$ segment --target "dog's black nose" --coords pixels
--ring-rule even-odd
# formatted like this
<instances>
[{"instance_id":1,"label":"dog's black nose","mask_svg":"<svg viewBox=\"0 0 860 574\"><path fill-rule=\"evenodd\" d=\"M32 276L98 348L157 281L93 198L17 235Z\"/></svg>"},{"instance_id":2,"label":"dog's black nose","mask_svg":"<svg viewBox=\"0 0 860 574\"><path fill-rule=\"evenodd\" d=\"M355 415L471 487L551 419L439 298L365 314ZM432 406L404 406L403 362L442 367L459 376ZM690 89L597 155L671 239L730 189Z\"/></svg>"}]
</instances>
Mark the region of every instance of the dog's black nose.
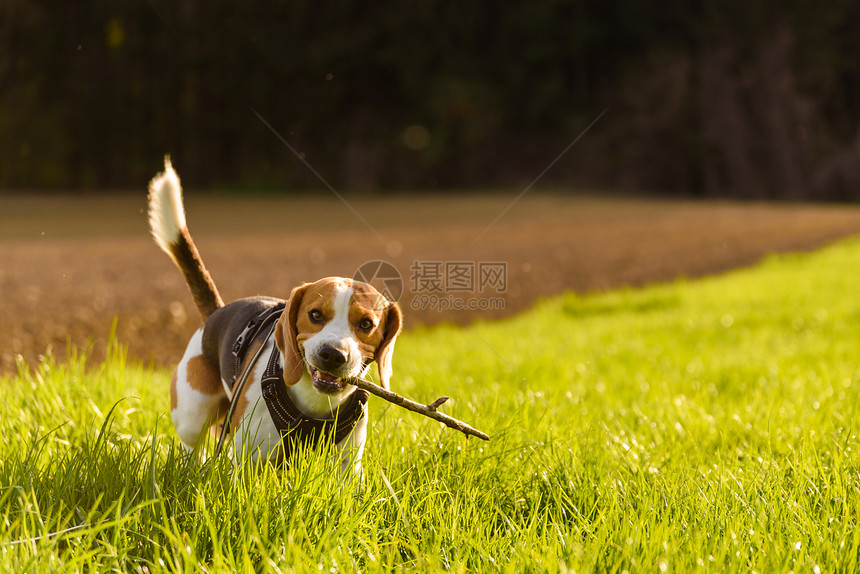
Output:
<instances>
[{"instance_id":1,"label":"dog's black nose","mask_svg":"<svg viewBox=\"0 0 860 574\"><path fill-rule=\"evenodd\" d=\"M319 361L321 369L330 373L338 369L346 363L347 359L347 354L343 351L331 345L326 344L321 346L317 353L317 357Z\"/></svg>"}]
</instances>

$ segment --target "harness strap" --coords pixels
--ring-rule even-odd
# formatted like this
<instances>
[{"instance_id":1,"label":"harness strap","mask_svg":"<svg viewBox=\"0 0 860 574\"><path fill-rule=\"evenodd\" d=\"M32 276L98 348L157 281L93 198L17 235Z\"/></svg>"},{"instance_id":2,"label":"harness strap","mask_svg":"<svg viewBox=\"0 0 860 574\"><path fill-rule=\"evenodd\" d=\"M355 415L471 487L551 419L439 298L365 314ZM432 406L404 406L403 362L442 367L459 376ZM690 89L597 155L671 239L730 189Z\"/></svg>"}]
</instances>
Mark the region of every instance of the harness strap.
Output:
<instances>
[{"instance_id":1,"label":"harness strap","mask_svg":"<svg viewBox=\"0 0 860 574\"><path fill-rule=\"evenodd\" d=\"M223 449L227 436L231 431L231 423L239 398L242 394L247 379L264 348L266 342L273 332L277 321L285 309L286 303L282 302L262 312L249 321L234 343L232 352L236 360L234 372L229 385L233 392L228 409L226 413L214 454L215 459L219 456ZM250 343L259 336L262 330L271 323L271 325L255 354L247 363L244 370L240 373L241 366Z\"/></svg>"},{"instance_id":2,"label":"harness strap","mask_svg":"<svg viewBox=\"0 0 860 574\"><path fill-rule=\"evenodd\" d=\"M338 408L337 417L330 419L321 419L306 417L290 399L283 381L279 350L274 346L264 374L261 380L262 394L274 423L283 438L283 460L289 460L293 448L300 446L315 446L323 439L333 439L334 443L338 443L349 435L364 414L369 395L367 391L360 389L355 390L344 405Z\"/></svg>"},{"instance_id":3,"label":"harness strap","mask_svg":"<svg viewBox=\"0 0 860 574\"><path fill-rule=\"evenodd\" d=\"M234 372L229 385L231 390L240 373L241 365L249 346L259 335L269 322L277 320L285 310L286 302L282 302L264 311L252 318L237 338L232 347L232 353L235 358Z\"/></svg>"}]
</instances>

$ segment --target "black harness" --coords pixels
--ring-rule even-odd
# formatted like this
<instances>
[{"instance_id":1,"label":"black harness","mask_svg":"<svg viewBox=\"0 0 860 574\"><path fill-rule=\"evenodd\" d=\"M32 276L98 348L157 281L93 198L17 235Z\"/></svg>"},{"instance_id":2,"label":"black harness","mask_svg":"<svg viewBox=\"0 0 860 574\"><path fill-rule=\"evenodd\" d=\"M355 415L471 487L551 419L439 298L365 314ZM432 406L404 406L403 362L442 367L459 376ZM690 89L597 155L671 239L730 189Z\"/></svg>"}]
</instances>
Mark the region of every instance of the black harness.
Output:
<instances>
[{"instance_id":1,"label":"black harness","mask_svg":"<svg viewBox=\"0 0 860 574\"><path fill-rule=\"evenodd\" d=\"M282 461L288 461L294 449L302 447L315 446L323 439L333 440L335 444L346 438L354 429L359 420L364 415L369 393L362 389L356 389L345 403L339 407L335 419L319 419L305 416L289 397L283 378L283 370L280 364L280 353L277 345L273 345L265 371L260 381L263 397L270 415L283 440L283 452ZM236 358L235 373L231 380L233 395L217 446L215 456L221 452L238 399L241 395L247 379L285 307L285 303L280 303L254 317L240 334L233 346L233 354ZM260 337L265 333L257 353L248 363L240 375L241 364L251 343Z\"/></svg>"},{"instance_id":2,"label":"black harness","mask_svg":"<svg viewBox=\"0 0 860 574\"><path fill-rule=\"evenodd\" d=\"M279 359L280 355L278 348L274 346L265 372L261 380L262 394L274 423L283 438L284 455L282 460L289 460L293 449L297 447L316 446L322 438L333 439L335 444L346 438L353 430L360 419L364 415L369 393L362 389L356 389L338 409L336 419L320 419L307 417L295 405L289 397L284 383Z\"/></svg>"}]
</instances>

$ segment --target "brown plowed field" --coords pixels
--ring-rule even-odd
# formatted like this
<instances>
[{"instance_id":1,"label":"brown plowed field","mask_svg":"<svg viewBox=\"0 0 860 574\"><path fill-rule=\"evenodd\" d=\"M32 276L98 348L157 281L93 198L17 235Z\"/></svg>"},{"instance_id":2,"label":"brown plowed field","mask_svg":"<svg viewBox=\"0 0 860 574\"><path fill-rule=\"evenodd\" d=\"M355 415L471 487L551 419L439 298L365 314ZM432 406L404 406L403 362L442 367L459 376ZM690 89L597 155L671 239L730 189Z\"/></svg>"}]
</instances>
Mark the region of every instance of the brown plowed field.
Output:
<instances>
[{"instance_id":1,"label":"brown plowed field","mask_svg":"<svg viewBox=\"0 0 860 574\"><path fill-rule=\"evenodd\" d=\"M572 290L583 292L710 274L754 263L768 253L812 249L860 231L860 207L850 206L746 204L573 197L534 193L517 202L481 238L475 240L506 208L516 195L447 195L391 198L349 198L350 205L361 218L336 198L321 194L319 198L191 196L187 199L189 225L201 253L226 300L257 294L286 297L295 284L328 275L352 275L365 261L382 259L395 264L403 279L402 301L407 327L444 321L463 323L506 316L527 308L539 297ZM190 334L199 326L199 318L179 273L148 237L144 195L37 196L0 194L0 372L13 370L18 354L31 362L49 347L62 359L68 342L81 346L92 341L94 360L102 357L112 321L118 316L117 334L135 358L167 366L178 359ZM466 282L470 268L476 273L481 263L504 263L506 283L481 286L479 276L471 286ZM500 307L489 310L438 310L427 295L442 297L445 302ZM440 271L439 293L431 291L434 269ZM423 301L428 308L413 309Z\"/></svg>"}]
</instances>

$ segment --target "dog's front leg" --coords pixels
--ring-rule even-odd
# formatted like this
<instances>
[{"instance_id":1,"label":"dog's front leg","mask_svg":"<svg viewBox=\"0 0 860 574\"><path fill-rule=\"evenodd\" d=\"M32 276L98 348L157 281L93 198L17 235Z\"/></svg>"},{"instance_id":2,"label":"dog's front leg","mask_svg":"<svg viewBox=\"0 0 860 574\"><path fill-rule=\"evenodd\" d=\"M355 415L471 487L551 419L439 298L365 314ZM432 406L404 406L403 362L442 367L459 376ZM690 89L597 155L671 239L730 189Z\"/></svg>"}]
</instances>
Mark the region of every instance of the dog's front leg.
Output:
<instances>
[{"instance_id":1,"label":"dog's front leg","mask_svg":"<svg viewBox=\"0 0 860 574\"><path fill-rule=\"evenodd\" d=\"M361 462L365 444L368 420L368 416L366 412L358 421L352 433L337 444L335 455L338 462L338 478L344 482L350 482L356 478L361 484L363 476L362 466Z\"/></svg>"}]
</instances>

